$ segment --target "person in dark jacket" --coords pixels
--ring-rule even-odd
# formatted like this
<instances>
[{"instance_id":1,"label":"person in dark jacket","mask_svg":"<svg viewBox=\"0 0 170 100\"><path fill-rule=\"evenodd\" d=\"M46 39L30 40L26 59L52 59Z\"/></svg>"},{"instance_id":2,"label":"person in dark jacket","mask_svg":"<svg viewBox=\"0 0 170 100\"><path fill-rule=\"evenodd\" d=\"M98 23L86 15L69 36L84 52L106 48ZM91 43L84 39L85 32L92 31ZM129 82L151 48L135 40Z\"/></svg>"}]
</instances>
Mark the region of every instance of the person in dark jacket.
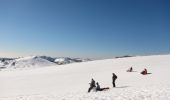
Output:
<instances>
[{"instance_id":1,"label":"person in dark jacket","mask_svg":"<svg viewBox=\"0 0 170 100\"><path fill-rule=\"evenodd\" d=\"M97 85L96 89L96 93L97 91L101 91L109 89L109 87L104 88L100 88L100 86L98 82L95 84Z\"/></svg>"},{"instance_id":2,"label":"person in dark jacket","mask_svg":"<svg viewBox=\"0 0 170 100\"><path fill-rule=\"evenodd\" d=\"M116 78L117 80L117 75L116 77L115 73L112 73L112 81L113 87L116 87L115 82Z\"/></svg>"},{"instance_id":3,"label":"person in dark jacket","mask_svg":"<svg viewBox=\"0 0 170 100\"><path fill-rule=\"evenodd\" d=\"M148 74L147 71L146 67L145 69L140 73L144 75Z\"/></svg>"},{"instance_id":4,"label":"person in dark jacket","mask_svg":"<svg viewBox=\"0 0 170 100\"><path fill-rule=\"evenodd\" d=\"M92 77L91 83L88 84L90 84L90 88L88 90L89 93L94 87L96 87L94 79Z\"/></svg>"}]
</instances>

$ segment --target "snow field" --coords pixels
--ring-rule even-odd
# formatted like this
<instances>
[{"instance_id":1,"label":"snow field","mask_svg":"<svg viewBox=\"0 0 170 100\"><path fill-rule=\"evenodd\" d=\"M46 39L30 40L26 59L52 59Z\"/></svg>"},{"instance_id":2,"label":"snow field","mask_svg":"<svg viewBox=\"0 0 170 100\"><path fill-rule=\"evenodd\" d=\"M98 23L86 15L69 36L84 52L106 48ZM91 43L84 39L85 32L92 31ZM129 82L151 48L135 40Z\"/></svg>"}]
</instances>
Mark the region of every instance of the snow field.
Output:
<instances>
[{"instance_id":1,"label":"snow field","mask_svg":"<svg viewBox=\"0 0 170 100\"><path fill-rule=\"evenodd\" d=\"M22 70L2 71L0 73L0 100L170 100L170 78L169 80L170 72L170 55L158 55L156 56L151 56L135 57L116 59L99 60L95 61L79 63L57 66L53 66L26 70ZM86 93L89 87L89 83L92 77L95 81L99 83L101 87L110 87L111 89L108 91L96 92ZM112 83L111 77L113 72L119 77L116 81L116 88L112 88ZM140 72L146 67L151 74L145 75L141 75ZM125 71L132 66L135 71L130 73Z\"/></svg>"}]
</instances>

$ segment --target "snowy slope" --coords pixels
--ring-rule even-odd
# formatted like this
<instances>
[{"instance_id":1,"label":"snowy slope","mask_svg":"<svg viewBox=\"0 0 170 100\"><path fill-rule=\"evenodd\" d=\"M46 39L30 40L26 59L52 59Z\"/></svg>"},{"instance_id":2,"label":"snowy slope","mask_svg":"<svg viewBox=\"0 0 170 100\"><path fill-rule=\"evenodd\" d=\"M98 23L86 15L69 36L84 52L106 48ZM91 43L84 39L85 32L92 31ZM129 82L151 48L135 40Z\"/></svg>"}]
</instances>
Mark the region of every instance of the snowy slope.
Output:
<instances>
[{"instance_id":1,"label":"snowy slope","mask_svg":"<svg viewBox=\"0 0 170 100\"><path fill-rule=\"evenodd\" d=\"M30 56L32 57L27 57L16 59L16 64L14 65L20 68L23 67L27 67L25 68L33 66L36 67L34 66L39 67L47 66L56 65L54 63L42 58L38 56Z\"/></svg>"},{"instance_id":2,"label":"snowy slope","mask_svg":"<svg viewBox=\"0 0 170 100\"><path fill-rule=\"evenodd\" d=\"M57 65L54 63L49 61L38 56L29 56L27 57L18 58L11 60L9 60L7 65L5 65L3 66L8 68L6 69L23 69L30 68L41 67L48 66Z\"/></svg>"},{"instance_id":3,"label":"snowy slope","mask_svg":"<svg viewBox=\"0 0 170 100\"><path fill-rule=\"evenodd\" d=\"M116 59L112 59L93 61L90 62L76 63L65 65L60 65L63 67L46 67L34 69L26 70L0 71L0 100L170 100L170 78L169 80L170 72L170 55L158 55L156 56L149 56L124 58ZM98 82L100 83L101 87L112 87L112 82L111 78L113 72L117 74L118 78L116 82L117 88L112 88L108 91L87 93L88 87L89 87L89 83L92 77ZM146 67L151 74L144 76L139 73ZM126 72L127 69L133 65L135 72L130 73Z\"/></svg>"},{"instance_id":4,"label":"snowy slope","mask_svg":"<svg viewBox=\"0 0 170 100\"><path fill-rule=\"evenodd\" d=\"M86 59L74 58L62 57L58 57L60 58L57 58L53 61L56 63L60 65L74 63L81 62L92 61L90 59Z\"/></svg>"},{"instance_id":5,"label":"snowy slope","mask_svg":"<svg viewBox=\"0 0 170 100\"><path fill-rule=\"evenodd\" d=\"M62 57L54 58L46 56L27 56L29 57L13 58L14 59L6 58L1 58L0 61L0 69L10 70L13 69L27 69L41 67L49 66L60 65L74 63L80 62L91 61L90 59L86 59L74 58Z\"/></svg>"}]
</instances>

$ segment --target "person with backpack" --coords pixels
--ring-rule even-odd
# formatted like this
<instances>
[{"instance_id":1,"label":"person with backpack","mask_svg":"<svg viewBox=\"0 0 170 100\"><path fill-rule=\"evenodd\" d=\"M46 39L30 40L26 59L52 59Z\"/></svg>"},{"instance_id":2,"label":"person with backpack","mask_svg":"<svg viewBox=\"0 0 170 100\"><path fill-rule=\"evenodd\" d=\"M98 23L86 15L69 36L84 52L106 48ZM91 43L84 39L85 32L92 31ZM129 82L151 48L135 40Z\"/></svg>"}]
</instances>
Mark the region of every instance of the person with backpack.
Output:
<instances>
[{"instance_id":1,"label":"person with backpack","mask_svg":"<svg viewBox=\"0 0 170 100\"><path fill-rule=\"evenodd\" d=\"M114 73L112 73L112 81L113 87L116 87L115 82L117 78L116 74Z\"/></svg>"},{"instance_id":2,"label":"person with backpack","mask_svg":"<svg viewBox=\"0 0 170 100\"><path fill-rule=\"evenodd\" d=\"M94 87L96 87L95 83L96 84L93 78L92 79L90 84L89 82L90 86L88 90L89 93Z\"/></svg>"}]
</instances>

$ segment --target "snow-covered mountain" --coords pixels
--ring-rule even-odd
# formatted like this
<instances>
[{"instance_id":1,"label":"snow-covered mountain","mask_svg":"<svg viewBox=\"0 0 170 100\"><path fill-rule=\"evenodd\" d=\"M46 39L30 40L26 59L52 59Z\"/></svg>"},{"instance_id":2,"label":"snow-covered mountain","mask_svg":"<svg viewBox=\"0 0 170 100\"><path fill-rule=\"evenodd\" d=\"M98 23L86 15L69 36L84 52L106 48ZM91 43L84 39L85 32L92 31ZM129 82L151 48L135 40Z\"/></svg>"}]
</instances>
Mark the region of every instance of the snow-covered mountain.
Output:
<instances>
[{"instance_id":1,"label":"snow-covered mountain","mask_svg":"<svg viewBox=\"0 0 170 100\"><path fill-rule=\"evenodd\" d=\"M48 66L59 65L67 64L72 63L81 62L90 61L90 59L85 60L87 59L74 58L62 57L54 58L46 56L28 56L28 57L12 58L14 59L5 58L1 58L0 61L0 69L9 68L17 69L18 68L23 68L21 69L25 68L40 67Z\"/></svg>"},{"instance_id":2,"label":"snow-covered mountain","mask_svg":"<svg viewBox=\"0 0 170 100\"><path fill-rule=\"evenodd\" d=\"M116 59L109 59L92 61L88 62L68 64L61 67L55 67L48 66L50 67L33 68L29 70L22 70L15 69L17 70L8 71L4 70L0 71L0 100L170 100L170 78L169 80L170 74L170 55L158 55L154 56L143 56L131 57ZM91 79L92 78L99 83L101 87L111 87L108 91L95 92L87 93L89 87L89 83ZM118 77L116 81L116 88L112 88L112 73L115 73ZM141 75L140 73L145 67L150 74L146 75ZM129 67L133 67L134 71L132 72L125 72Z\"/></svg>"},{"instance_id":3,"label":"snow-covered mountain","mask_svg":"<svg viewBox=\"0 0 170 100\"><path fill-rule=\"evenodd\" d=\"M8 60L4 60L3 63L1 60L1 68L3 65L3 68L10 68L14 69L21 68L23 69L24 68L39 67L50 66L55 65L55 63L49 61L38 56L30 56L26 57L16 58Z\"/></svg>"},{"instance_id":4,"label":"snow-covered mountain","mask_svg":"<svg viewBox=\"0 0 170 100\"><path fill-rule=\"evenodd\" d=\"M10 67L19 68L25 68L34 67L38 67L51 66L56 64L40 57L36 56L29 56L31 57L26 57L15 59L14 62L11 63Z\"/></svg>"},{"instance_id":5,"label":"snow-covered mountain","mask_svg":"<svg viewBox=\"0 0 170 100\"><path fill-rule=\"evenodd\" d=\"M65 64L73 63L78 62L82 62L91 61L91 59L85 59L75 58L61 57L60 58L56 58L54 62L60 65Z\"/></svg>"}]
</instances>

